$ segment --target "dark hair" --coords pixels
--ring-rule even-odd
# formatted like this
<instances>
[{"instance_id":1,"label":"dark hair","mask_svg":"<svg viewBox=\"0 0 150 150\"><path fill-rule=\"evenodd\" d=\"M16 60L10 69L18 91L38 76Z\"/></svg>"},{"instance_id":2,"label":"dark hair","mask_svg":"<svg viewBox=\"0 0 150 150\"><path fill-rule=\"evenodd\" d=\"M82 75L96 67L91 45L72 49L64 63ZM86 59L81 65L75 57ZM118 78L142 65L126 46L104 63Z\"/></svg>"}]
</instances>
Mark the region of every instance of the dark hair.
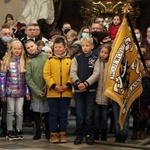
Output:
<instances>
[{"instance_id":1,"label":"dark hair","mask_svg":"<svg viewBox=\"0 0 150 150\"><path fill-rule=\"evenodd\" d=\"M110 35L108 31L102 31L104 32L99 32L98 37L98 42L102 42L104 38L109 37L107 36L111 36Z\"/></svg>"},{"instance_id":2,"label":"dark hair","mask_svg":"<svg viewBox=\"0 0 150 150\"><path fill-rule=\"evenodd\" d=\"M147 52L148 50L148 49L147 45L142 44L141 46L140 44L140 48L145 48Z\"/></svg>"},{"instance_id":3,"label":"dark hair","mask_svg":"<svg viewBox=\"0 0 150 150\"><path fill-rule=\"evenodd\" d=\"M60 35L62 34L60 30L52 30L49 35L49 38L52 38L52 36L57 35L61 36Z\"/></svg>"},{"instance_id":4,"label":"dark hair","mask_svg":"<svg viewBox=\"0 0 150 150\"><path fill-rule=\"evenodd\" d=\"M96 23L96 20L99 18L105 19L103 18L105 17L97 15L94 19L94 23Z\"/></svg>"},{"instance_id":5,"label":"dark hair","mask_svg":"<svg viewBox=\"0 0 150 150\"><path fill-rule=\"evenodd\" d=\"M122 18L121 15L117 14L115 14L112 19L116 18L114 17L119 17L120 21L120 24L122 22Z\"/></svg>"},{"instance_id":6,"label":"dark hair","mask_svg":"<svg viewBox=\"0 0 150 150\"><path fill-rule=\"evenodd\" d=\"M12 18L10 19L14 20L14 18L12 14L7 14L5 17L5 24L7 22L7 18Z\"/></svg>"},{"instance_id":7,"label":"dark hair","mask_svg":"<svg viewBox=\"0 0 150 150\"><path fill-rule=\"evenodd\" d=\"M61 37L57 37L54 41L53 46L56 44L61 43L65 46L66 46L65 38Z\"/></svg>"},{"instance_id":8,"label":"dark hair","mask_svg":"<svg viewBox=\"0 0 150 150\"><path fill-rule=\"evenodd\" d=\"M145 61L148 60L150 60L150 53L146 52L148 53L143 54L143 57Z\"/></svg>"},{"instance_id":9,"label":"dark hair","mask_svg":"<svg viewBox=\"0 0 150 150\"><path fill-rule=\"evenodd\" d=\"M31 26L36 26L33 24L27 24L25 30L27 30L27 28Z\"/></svg>"},{"instance_id":10,"label":"dark hair","mask_svg":"<svg viewBox=\"0 0 150 150\"><path fill-rule=\"evenodd\" d=\"M26 49L26 44L30 42L36 43L35 42L33 39L26 39L28 40L23 40L23 43L22 41L24 49L26 53L28 53Z\"/></svg>"},{"instance_id":11,"label":"dark hair","mask_svg":"<svg viewBox=\"0 0 150 150\"><path fill-rule=\"evenodd\" d=\"M45 45L44 41L40 40L39 39L36 43L37 46L43 45L44 47Z\"/></svg>"},{"instance_id":12,"label":"dark hair","mask_svg":"<svg viewBox=\"0 0 150 150\"><path fill-rule=\"evenodd\" d=\"M70 24L70 26L72 25L68 22L64 22L62 25L62 27L66 24Z\"/></svg>"},{"instance_id":13,"label":"dark hair","mask_svg":"<svg viewBox=\"0 0 150 150\"><path fill-rule=\"evenodd\" d=\"M23 45L25 45L30 42L31 42L35 43L36 42L32 39L28 39L23 41Z\"/></svg>"}]
</instances>

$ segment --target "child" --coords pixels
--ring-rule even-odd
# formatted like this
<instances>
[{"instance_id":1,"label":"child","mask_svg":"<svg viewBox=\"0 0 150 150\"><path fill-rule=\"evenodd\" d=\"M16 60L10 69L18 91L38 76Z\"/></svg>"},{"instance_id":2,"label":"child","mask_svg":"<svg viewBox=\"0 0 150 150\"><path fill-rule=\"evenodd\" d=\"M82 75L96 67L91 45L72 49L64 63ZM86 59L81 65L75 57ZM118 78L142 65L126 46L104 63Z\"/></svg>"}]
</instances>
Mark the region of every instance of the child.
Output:
<instances>
[{"instance_id":1,"label":"child","mask_svg":"<svg viewBox=\"0 0 150 150\"><path fill-rule=\"evenodd\" d=\"M148 50L147 51L147 46L145 45L140 45L140 48L142 55L146 54Z\"/></svg>"},{"instance_id":2,"label":"child","mask_svg":"<svg viewBox=\"0 0 150 150\"><path fill-rule=\"evenodd\" d=\"M95 133L94 137L97 137L97 141L99 138L99 126L101 126L101 140L103 141L107 141L107 131L108 123L107 125L108 115L109 99L109 98L104 95L105 87L105 72L106 66L109 56L111 49L111 44L110 44L106 43L108 44L104 44L101 46L100 55L99 53L100 59L100 71L98 85L96 96L95 114L94 119L95 117Z\"/></svg>"},{"instance_id":3,"label":"child","mask_svg":"<svg viewBox=\"0 0 150 150\"><path fill-rule=\"evenodd\" d=\"M38 51L37 46L34 42L33 40L29 39L24 43L25 45L26 50L28 54L29 59L26 65L26 81L30 89L31 95L31 103L30 108L32 109L33 113L33 115L36 127L36 133L34 137L33 136L33 140L39 140L41 137L41 131L40 127L41 119L41 114L45 115L44 116L45 128L45 136L48 140L49 138L49 125L48 121L49 109L46 98L46 86L45 82L43 78L43 68L45 63L48 58L48 55L45 53L41 51Z\"/></svg>"},{"instance_id":4,"label":"child","mask_svg":"<svg viewBox=\"0 0 150 150\"><path fill-rule=\"evenodd\" d=\"M67 115L70 102L70 100L72 97L72 86L70 76L70 69L72 61L66 52L66 44L64 38L60 37L59 37L55 39L53 47L54 47L54 52L50 59L46 61L43 72L44 78L48 87L47 96L48 101L49 105L50 113L49 119L49 123L51 123L50 128L50 141L53 143L57 143L60 141L61 143L65 143L67 142L66 131L68 121L67 119ZM57 130L59 130L59 137L58 139Z\"/></svg>"},{"instance_id":5,"label":"child","mask_svg":"<svg viewBox=\"0 0 150 150\"><path fill-rule=\"evenodd\" d=\"M45 45L45 44L42 40L38 40L36 43L38 50L41 51L42 49Z\"/></svg>"},{"instance_id":6,"label":"child","mask_svg":"<svg viewBox=\"0 0 150 150\"><path fill-rule=\"evenodd\" d=\"M77 38L77 32L71 29L72 30L68 31L66 35L67 39L67 51L70 57L72 58L80 54L81 52L81 44L79 40Z\"/></svg>"},{"instance_id":7,"label":"child","mask_svg":"<svg viewBox=\"0 0 150 150\"><path fill-rule=\"evenodd\" d=\"M52 53L52 49L50 47L46 46L45 45L42 49L42 51L49 55L50 57Z\"/></svg>"},{"instance_id":8,"label":"child","mask_svg":"<svg viewBox=\"0 0 150 150\"><path fill-rule=\"evenodd\" d=\"M93 143L93 116L94 106L96 93L97 83L99 76L99 59L91 53L94 46L93 43L93 39L91 38L82 38L81 41L82 49L83 53L79 55L73 59L73 62L71 68L71 77L73 81L74 85L74 90L75 94L74 96L76 108L76 132L77 136L74 142L75 145L80 144L81 144L83 139L85 133L85 135L87 144L92 145Z\"/></svg>"},{"instance_id":9,"label":"child","mask_svg":"<svg viewBox=\"0 0 150 150\"><path fill-rule=\"evenodd\" d=\"M132 107L133 105L132 109L133 121L133 130L132 139L135 140L139 137L137 137L137 132L140 131L140 139L143 140L145 139L145 131L148 118L148 110L150 107L150 82L148 76L148 72L147 74L144 70L143 72L142 82L143 90L143 91L139 98L138 98L134 101ZM149 72L150 62L150 54L146 53L143 56L144 60L145 58L145 63L148 69Z\"/></svg>"},{"instance_id":10,"label":"child","mask_svg":"<svg viewBox=\"0 0 150 150\"><path fill-rule=\"evenodd\" d=\"M113 20L112 24L109 28L108 31L111 37L111 39L113 42L116 37L116 35L121 24L121 17L119 15L115 15L113 18Z\"/></svg>"},{"instance_id":11,"label":"child","mask_svg":"<svg viewBox=\"0 0 150 150\"><path fill-rule=\"evenodd\" d=\"M10 45L9 50L6 56L4 57L3 62L1 67L0 80L1 83L0 84L1 88L0 93L1 99L4 103L6 100L7 104L7 128L8 132L6 138L9 140L19 139L23 139L22 133L23 113L24 96L26 95L26 99L28 100L30 99L29 92L28 88L26 87L25 76L25 55L23 46L21 42L17 40L15 41L13 41ZM14 137L13 128L13 116L15 112L16 120L16 132Z\"/></svg>"}]
</instances>

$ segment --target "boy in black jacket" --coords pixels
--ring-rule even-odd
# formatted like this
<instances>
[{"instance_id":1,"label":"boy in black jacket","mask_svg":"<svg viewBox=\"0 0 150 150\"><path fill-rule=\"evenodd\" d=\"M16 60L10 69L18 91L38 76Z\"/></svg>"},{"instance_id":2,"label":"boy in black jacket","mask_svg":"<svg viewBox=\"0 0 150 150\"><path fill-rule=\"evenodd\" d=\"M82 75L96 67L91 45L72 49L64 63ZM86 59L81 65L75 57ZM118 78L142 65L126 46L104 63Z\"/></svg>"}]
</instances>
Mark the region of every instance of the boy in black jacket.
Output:
<instances>
[{"instance_id":1,"label":"boy in black jacket","mask_svg":"<svg viewBox=\"0 0 150 150\"><path fill-rule=\"evenodd\" d=\"M76 105L76 130L77 136L74 142L74 144L81 144L83 138L85 133L86 139L86 143L90 145L94 144L93 143L93 114L95 99L97 84L98 79L99 75L99 61L97 57L92 54L92 50L94 46L93 43L93 39L91 38L82 38L81 40L82 52L80 55L74 58L72 63L70 75L74 84L74 90L75 94L74 97Z\"/></svg>"}]
</instances>

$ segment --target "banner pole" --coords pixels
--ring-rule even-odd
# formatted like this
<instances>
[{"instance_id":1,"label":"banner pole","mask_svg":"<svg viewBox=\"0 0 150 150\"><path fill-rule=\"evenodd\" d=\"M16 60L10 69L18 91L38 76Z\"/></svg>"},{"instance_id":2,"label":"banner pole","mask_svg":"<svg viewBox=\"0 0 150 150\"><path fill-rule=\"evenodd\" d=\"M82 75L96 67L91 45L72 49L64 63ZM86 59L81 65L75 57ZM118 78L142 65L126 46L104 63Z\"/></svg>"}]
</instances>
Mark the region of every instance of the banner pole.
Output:
<instances>
[{"instance_id":1,"label":"banner pole","mask_svg":"<svg viewBox=\"0 0 150 150\"><path fill-rule=\"evenodd\" d=\"M129 24L131 31L133 39L137 47L138 52L140 55L140 57L144 67L148 74L150 74L150 73L149 73L147 68L142 54L140 48L139 44L134 31L131 21L129 14L128 12L125 16L126 16L128 24Z\"/></svg>"}]
</instances>

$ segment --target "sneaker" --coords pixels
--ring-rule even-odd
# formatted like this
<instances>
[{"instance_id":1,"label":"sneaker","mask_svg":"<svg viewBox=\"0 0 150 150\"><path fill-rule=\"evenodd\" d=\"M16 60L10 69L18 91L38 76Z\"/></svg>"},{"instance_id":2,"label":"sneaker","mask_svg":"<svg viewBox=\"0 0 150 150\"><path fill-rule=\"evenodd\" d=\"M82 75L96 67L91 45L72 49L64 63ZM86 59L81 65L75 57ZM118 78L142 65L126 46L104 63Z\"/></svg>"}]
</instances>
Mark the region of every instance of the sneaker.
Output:
<instances>
[{"instance_id":1,"label":"sneaker","mask_svg":"<svg viewBox=\"0 0 150 150\"><path fill-rule=\"evenodd\" d=\"M74 139L74 144L77 145L81 144L82 143L82 139L84 138L77 136L75 140Z\"/></svg>"},{"instance_id":2,"label":"sneaker","mask_svg":"<svg viewBox=\"0 0 150 150\"><path fill-rule=\"evenodd\" d=\"M13 131L8 131L7 134L6 139L10 140L11 141L15 139L15 135L14 135Z\"/></svg>"},{"instance_id":3,"label":"sneaker","mask_svg":"<svg viewBox=\"0 0 150 150\"><path fill-rule=\"evenodd\" d=\"M17 130L16 132L15 139L18 140L22 140L23 138L22 131L21 130Z\"/></svg>"},{"instance_id":4,"label":"sneaker","mask_svg":"<svg viewBox=\"0 0 150 150\"><path fill-rule=\"evenodd\" d=\"M86 143L90 145L93 145L94 143L94 141L91 135L86 135Z\"/></svg>"}]
</instances>

